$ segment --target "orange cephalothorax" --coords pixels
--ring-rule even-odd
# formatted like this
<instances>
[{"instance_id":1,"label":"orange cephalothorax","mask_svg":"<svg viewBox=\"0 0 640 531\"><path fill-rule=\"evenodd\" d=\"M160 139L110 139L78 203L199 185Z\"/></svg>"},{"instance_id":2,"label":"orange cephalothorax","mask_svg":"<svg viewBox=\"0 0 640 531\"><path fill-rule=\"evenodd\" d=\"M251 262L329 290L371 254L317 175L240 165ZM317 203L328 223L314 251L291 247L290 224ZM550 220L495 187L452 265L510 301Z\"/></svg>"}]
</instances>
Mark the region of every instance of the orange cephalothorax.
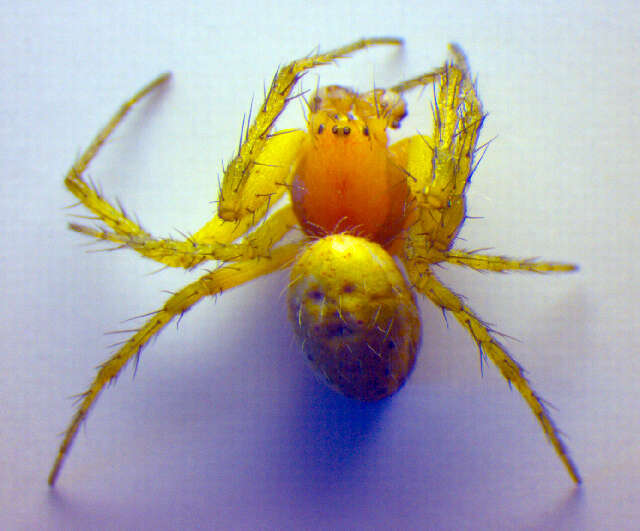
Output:
<instances>
[{"instance_id":1,"label":"orange cephalothorax","mask_svg":"<svg viewBox=\"0 0 640 531\"><path fill-rule=\"evenodd\" d=\"M331 86L319 90L310 102L309 137L302 146L294 174L291 190L293 208L306 233L316 236L347 232L364 237L388 247L404 227L408 209L409 195L405 173L388 149L387 127L398 127L406 112L403 100L396 94L387 95L382 89L361 95L343 87Z\"/></svg>"}]
</instances>

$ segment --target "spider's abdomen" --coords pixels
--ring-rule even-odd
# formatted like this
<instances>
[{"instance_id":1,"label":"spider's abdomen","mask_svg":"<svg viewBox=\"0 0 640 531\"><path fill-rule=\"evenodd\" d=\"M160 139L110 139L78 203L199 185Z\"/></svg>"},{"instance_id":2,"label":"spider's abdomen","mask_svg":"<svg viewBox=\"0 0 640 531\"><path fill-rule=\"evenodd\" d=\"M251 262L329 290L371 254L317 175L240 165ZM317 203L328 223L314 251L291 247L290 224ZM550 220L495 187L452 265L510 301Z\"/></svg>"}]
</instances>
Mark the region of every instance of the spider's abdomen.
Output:
<instances>
[{"instance_id":1,"label":"spider's abdomen","mask_svg":"<svg viewBox=\"0 0 640 531\"><path fill-rule=\"evenodd\" d=\"M370 121L318 113L311 118L309 139L302 147L292 181L291 196L295 213L306 233L315 236L348 232L374 241L388 248L405 226L409 193L404 172L394 161L387 148L387 140L384 128Z\"/></svg>"},{"instance_id":2,"label":"spider's abdomen","mask_svg":"<svg viewBox=\"0 0 640 531\"><path fill-rule=\"evenodd\" d=\"M413 367L420 340L421 326L418 311L413 294L391 256L379 245L365 239L345 234L336 234L319 240L307 249L298 259L292 268L288 296L289 315L303 352L311 366L327 385L350 397L365 401L375 401L395 393L404 383Z\"/></svg>"}]
</instances>

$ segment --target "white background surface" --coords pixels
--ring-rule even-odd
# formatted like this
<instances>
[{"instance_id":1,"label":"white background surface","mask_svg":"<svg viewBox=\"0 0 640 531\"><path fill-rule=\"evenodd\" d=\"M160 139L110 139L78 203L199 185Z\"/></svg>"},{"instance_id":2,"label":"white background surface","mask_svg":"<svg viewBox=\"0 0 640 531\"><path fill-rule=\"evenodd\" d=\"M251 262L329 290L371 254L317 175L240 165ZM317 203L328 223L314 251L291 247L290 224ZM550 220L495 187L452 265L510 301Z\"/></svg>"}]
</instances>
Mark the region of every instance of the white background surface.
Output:
<instances>
[{"instance_id":1,"label":"white background surface","mask_svg":"<svg viewBox=\"0 0 640 531\"><path fill-rule=\"evenodd\" d=\"M369 0L352 9L342 1L283 3L274 8L238 1L188 8L177 2L128 2L1 3L0 20L1 291L0 416L0 527L4 529L262 528L271 529L383 528L632 529L640 522L638 271L638 183L639 153L638 10L634 2L557 4L553 2L421 2L418 7ZM462 235L468 248L492 247L499 253L577 262L581 272L568 276L486 275L452 269L442 276L484 318L521 342L508 341L511 352L527 369L536 389L554 405L553 413L584 476L584 486L575 488L523 401L490 366L481 378L475 346L452 320L448 329L437 311L424 302L423 349L412 378L396 398L366 407L339 397L315 382L291 341L282 292L287 274L277 274L203 303L166 331L144 352L135 381L130 370L102 396L78 438L55 489L44 482L72 410L70 396L83 390L109 352L107 331L123 327L121 320L159 308L167 294L195 277L177 270L151 274L157 267L130 252L86 253L85 239L65 229L71 196L62 187L63 173L121 101L161 71L173 70L174 82L135 112L89 171L111 198L117 197L157 235L196 230L211 214L221 165L234 151L242 117L279 65L320 47L323 51L372 34L404 36L405 52L377 49L318 72L322 83L339 82L365 89L384 86L443 63L447 42L457 40L467 51L488 116L482 139L494 139L476 175L469 194L470 214L484 219L469 221ZM412 102L412 119L404 131L430 130L427 96ZM318 76L311 74L304 87L314 88ZM302 122L297 106L288 118Z\"/></svg>"}]
</instances>

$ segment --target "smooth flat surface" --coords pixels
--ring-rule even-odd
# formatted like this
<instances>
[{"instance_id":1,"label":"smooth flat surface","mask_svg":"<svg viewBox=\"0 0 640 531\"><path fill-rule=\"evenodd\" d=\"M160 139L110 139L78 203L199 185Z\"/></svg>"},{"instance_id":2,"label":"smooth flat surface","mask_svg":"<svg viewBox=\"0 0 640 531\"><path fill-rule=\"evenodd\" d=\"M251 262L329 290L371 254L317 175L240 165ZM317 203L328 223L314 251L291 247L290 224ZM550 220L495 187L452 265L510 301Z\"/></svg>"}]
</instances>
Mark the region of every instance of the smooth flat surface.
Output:
<instances>
[{"instance_id":1,"label":"smooth flat surface","mask_svg":"<svg viewBox=\"0 0 640 531\"><path fill-rule=\"evenodd\" d=\"M332 1L313 8L301 2L266 8L243 1L190 9L175 1L150 6L132 1L89 4L69 2L49 10L36 3L0 6L0 136L2 233L0 399L0 527L4 529L132 529L137 528L326 529L337 528L466 529L634 529L640 521L640 435L638 237L639 100L637 27L640 13L633 2L557 7L552 3L479 4L473 11L457 2L392 7L390 2L366 2L354 9ZM87 253L86 239L65 229L72 200L61 183L68 166L126 97L163 70L174 71L173 83L135 111L89 171L111 199L117 197L156 235L196 230L212 213L221 163L234 153L242 119L254 95L257 103L277 66L320 47L323 51L372 34L404 36L404 52L378 49L308 75L303 88L337 82L365 89L388 85L442 64L448 41L458 41L468 54L488 116L481 138L493 141L474 178L469 195L470 215L460 247L494 249L496 253L577 262L581 272L567 276L485 275L451 269L441 275L485 319L520 342L508 340L510 351L527 369L535 388L554 405L552 412L584 477L583 487L575 488L520 397L487 365L481 378L476 348L451 319L447 329L437 309L423 303L423 351L410 381L394 399L369 407L343 399L316 383L292 342L282 293L287 274L277 274L201 304L145 349L135 380L130 369L102 396L78 438L55 489L48 489L45 478L73 409L70 396L85 389L114 339L103 332L130 326L121 321L158 308L167 294L196 277L178 270L152 274L158 267L128 252ZM431 130L428 97L413 100L405 134ZM302 125L300 106L293 106L283 125Z\"/></svg>"}]
</instances>

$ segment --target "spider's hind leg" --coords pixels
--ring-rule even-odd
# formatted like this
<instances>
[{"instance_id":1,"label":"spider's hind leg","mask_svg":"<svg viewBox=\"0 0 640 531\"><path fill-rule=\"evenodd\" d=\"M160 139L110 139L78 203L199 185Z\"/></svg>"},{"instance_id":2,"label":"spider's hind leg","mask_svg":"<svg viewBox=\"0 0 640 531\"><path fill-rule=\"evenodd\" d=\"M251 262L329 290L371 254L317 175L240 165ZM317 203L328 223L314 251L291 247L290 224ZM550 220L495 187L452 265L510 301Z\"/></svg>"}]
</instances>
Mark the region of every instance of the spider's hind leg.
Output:
<instances>
[{"instance_id":1,"label":"spider's hind leg","mask_svg":"<svg viewBox=\"0 0 640 531\"><path fill-rule=\"evenodd\" d=\"M561 438L560 433L542 399L534 390L524 374L524 370L510 355L502 344L494 337L495 333L463 302L461 298L443 284L429 271L419 271L412 263L408 269L410 280L418 290L430 299L433 303L444 311L450 311L462 326L467 330L473 339L482 355L488 357L496 366L504 378L518 390L539 422L547 438L564 464L571 478L578 484L582 481L578 470Z\"/></svg>"},{"instance_id":2,"label":"spider's hind leg","mask_svg":"<svg viewBox=\"0 0 640 531\"><path fill-rule=\"evenodd\" d=\"M295 257L299 250L299 244L287 244L274 250L270 257L243 261L211 271L171 296L159 310L151 313L151 317L127 340L114 355L101 365L95 378L87 390L80 395L80 402L60 446L48 479L50 485L54 484L60 472L64 460L68 453L80 427L101 393L107 385L115 381L129 362L138 357L142 349L173 319L185 313L206 296L217 295L227 290L287 266Z\"/></svg>"}]
</instances>

